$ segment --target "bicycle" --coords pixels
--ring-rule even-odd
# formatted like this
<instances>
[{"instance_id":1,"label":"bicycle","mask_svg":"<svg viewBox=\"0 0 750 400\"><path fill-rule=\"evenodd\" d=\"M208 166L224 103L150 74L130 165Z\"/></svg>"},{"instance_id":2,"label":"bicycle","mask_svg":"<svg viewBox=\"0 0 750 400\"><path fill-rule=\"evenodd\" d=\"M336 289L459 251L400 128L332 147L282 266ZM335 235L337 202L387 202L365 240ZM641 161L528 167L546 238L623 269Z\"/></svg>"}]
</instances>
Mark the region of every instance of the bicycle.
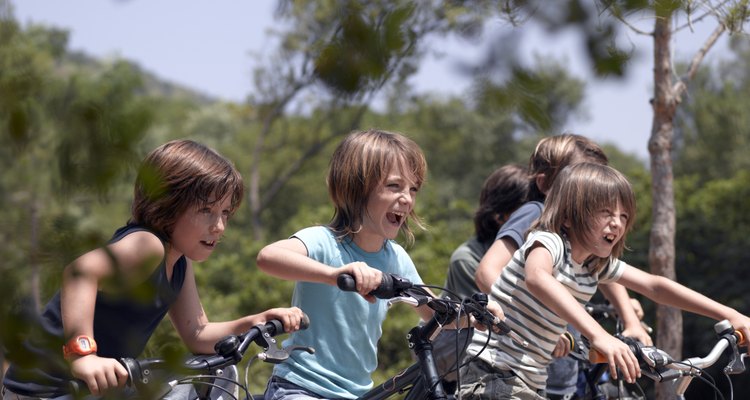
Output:
<instances>
[{"instance_id":1,"label":"bicycle","mask_svg":"<svg viewBox=\"0 0 750 400\"><path fill-rule=\"evenodd\" d=\"M689 358L681 361L673 359L668 353L653 346L646 346L633 339L618 337L629 345L639 362L642 374L658 384L666 385L670 394L676 399L685 399L685 393L695 377L698 378L709 385L720 399L724 399L724 396L718 388L710 375L704 376L704 369L714 365L725 352L729 348L729 360L723 371L729 383L731 400L733 397L732 382L729 375L742 374L746 369L744 362L748 355L739 351L740 346L747 346L747 341L740 331L734 329L727 320L721 320L714 325L714 330L718 337L717 342L706 356ZM592 348L589 355L590 362L599 363L606 362L603 355Z\"/></svg>"},{"instance_id":2,"label":"bicycle","mask_svg":"<svg viewBox=\"0 0 750 400\"><path fill-rule=\"evenodd\" d=\"M609 366L605 363L594 363L589 360L589 344L584 336L579 342L575 342L572 337L573 349L569 356L579 361L579 371L582 381L579 377L579 384L584 386L579 388L578 397L584 400L608 400L612 399L629 400L646 400L644 389L635 384L630 384L620 379L611 381L607 372ZM619 335L624 328L615 308L610 303L596 303L590 302L583 307L599 324L608 321L613 322L615 335ZM644 328L649 334L653 328L642 322Z\"/></svg>"},{"instance_id":3,"label":"bicycle","mask_svg":"<svg viewBox=\"0 0 750 400\"><path fill-rule=\"evenodd\" d=\"M160 358L122 358L118 360L126 369L129 375L127 384L135 398L160 399L165 398L214 399L227 397L234 400L255 398L248 389L248 371L253 360L258 359L264 362L278 364L288 359L292 351L304 351L313 354L314 348L298 346L281 347L273 336L285 333L282 322L278 320L271 320L266 323L254 326L242 334L227 336L214 345L215 354L194 356L185 361L175 362ZM239 382L237 368L252 342L261 347L262 351L249 360L245 370L244 383ZM87 392L85 383L75 380L70 382L70 392L75 397L84 396ZM309 318L305 315L301 323L300 329L306 329L310 324ZM179 387L179 393L172 392Z\"/></svg>"},{"instance_id":4,"label":"bicycle","mask_svg":"<svg viewBox=\"0 0 750 400\"><path fill-rule=\"evenodd\" d=\"M432 350L432 341L445 326L470 315L497 334L506 334L523 345L529 345L504 323L487 310L487 294L477 293L471 297L458 301L431 295L425 288L430 287L444 290L444 288L426 285L416 285L397 275L384 273L381 285L370 294L378 298L387 300L389 306L398 303L406 303L415 307L426 305L434 311L433 317L425 323L412 328L407 335L408 346L417 358L416 362L379 385L375 386L358 399L363 400L383 400L395 395L405 395L405 400L424 399L445 399L449 397L443 388L442 377L438 372ZM356 291L355 281L351 275L343 274L338 276L337 285L341 290ZM447 374L460 367L456 365L454 369L443 374Z\"/></svg>"}]
</instances>

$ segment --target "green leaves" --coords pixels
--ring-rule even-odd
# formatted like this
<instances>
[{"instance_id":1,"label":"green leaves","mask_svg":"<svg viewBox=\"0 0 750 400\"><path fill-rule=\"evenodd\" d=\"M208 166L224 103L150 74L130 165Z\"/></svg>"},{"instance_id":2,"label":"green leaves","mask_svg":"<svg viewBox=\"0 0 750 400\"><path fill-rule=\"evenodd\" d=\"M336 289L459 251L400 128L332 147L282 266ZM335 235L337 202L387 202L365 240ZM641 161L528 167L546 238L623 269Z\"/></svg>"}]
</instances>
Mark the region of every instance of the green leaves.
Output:
<instances>
[{"instance_id":1,"label":"green leaves","mask_svg":"<svg viewBox=\"0 0 750 400\"><path fill-rule=\"evenodd\" d=\"M400 53L407 51L412 39L406 27L413 10L409 7L396 8L392 10L384 10L370 19L363 9L354 3L348 3L341 12L339 26L330 42L325 45L315 61L315 72L320 79L333 90L343 95L351 95L383 79L389 69L393 59Z\"/></svg>"}]
</instances>

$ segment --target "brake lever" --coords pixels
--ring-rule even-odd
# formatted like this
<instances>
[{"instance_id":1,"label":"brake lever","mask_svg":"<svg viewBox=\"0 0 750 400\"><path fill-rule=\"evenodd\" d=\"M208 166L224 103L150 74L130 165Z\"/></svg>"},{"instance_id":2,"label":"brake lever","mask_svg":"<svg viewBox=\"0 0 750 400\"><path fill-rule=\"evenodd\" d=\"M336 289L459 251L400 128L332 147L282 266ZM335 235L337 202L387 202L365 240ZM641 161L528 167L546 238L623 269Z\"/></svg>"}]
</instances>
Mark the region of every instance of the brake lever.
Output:
<instances>
[{"instance_id":1,"label":"brake lever","mask_svg":"<svg viewBox=\"0 0 750 400\"><path fill-rule=\"evenodd\" d=\"M386 301L386 302L389 308L390 307L394 304L399 303L406 303L415 307L420 306L419 301L416 299L412 297L404 296L400 296L398 297L394 297Z\"/></svg>"},{"instance_id":2,"label":"brake lever","mask_svg":"<svg viewBox=\"0 0 750 400\"><path fill-rule=\"evenodd\" d=\"M747 357L747 354L745 353L740 354L738 345L737 344L737 337L734 334L724 335L724 338L729 341L732 352L731 353L729 362L724 369L725 374L740 374L746 371L746 367L743 360Z\"/></svg>"},{"instance_id":3,"label":"brake lever","mask_svg":"<svg viewBox=\"0 0 750 400\"><path fill-rule=\"evenodd\" d=\"M283 348L275 347L271 347L267 350L265 352L259 353L257 357L263 361L274 364L279 364L287 360L293 351L304 351L310 354L315 354L315 349L311 347L307 346L296 345L292 345Z\"/></svg>"}]
</instances>

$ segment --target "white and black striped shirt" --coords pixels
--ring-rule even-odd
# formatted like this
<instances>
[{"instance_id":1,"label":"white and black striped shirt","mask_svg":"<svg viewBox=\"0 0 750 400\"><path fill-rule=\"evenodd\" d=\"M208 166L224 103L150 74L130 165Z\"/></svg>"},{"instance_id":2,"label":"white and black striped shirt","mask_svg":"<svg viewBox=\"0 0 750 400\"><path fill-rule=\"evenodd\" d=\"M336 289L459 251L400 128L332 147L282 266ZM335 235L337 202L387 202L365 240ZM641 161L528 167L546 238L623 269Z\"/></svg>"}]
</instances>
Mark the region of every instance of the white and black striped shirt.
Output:
<instances>
[{"instance_id":1,"label":"white and black striped shirt","mask_svg":"<svg viewBox=\"0 0 750 400\"><path fill-rule=\"evenodd\" d=\"M513 371L531 387L537 389L545 389L547 377L546 368L552 361L552 353L559 337L566 329L567 322L560 318L548 307L538 300L528 291L525 280L525 269L526 257L533 246L538 243L551 253L553 260L553 277L563 284L568 291L582 306L587 303L596 291L598 284L615 281L622 275L624 263L617 259L611 259L598 273L590 270L586 266L578 264L570 258L570 245L567 239L557 234L541 231L536 231L531 233L522 247L514 253L513 258L503 270L500 277L493 285L490 297L501 304L509 326L529 343L528 348L521 347L506 336L492 335L487 348L479 354L479 358L498 369ZM470 347L467 351L469 355L476 355L487 342L487 332L475 331Z\"/></svg>"}]
</instances>

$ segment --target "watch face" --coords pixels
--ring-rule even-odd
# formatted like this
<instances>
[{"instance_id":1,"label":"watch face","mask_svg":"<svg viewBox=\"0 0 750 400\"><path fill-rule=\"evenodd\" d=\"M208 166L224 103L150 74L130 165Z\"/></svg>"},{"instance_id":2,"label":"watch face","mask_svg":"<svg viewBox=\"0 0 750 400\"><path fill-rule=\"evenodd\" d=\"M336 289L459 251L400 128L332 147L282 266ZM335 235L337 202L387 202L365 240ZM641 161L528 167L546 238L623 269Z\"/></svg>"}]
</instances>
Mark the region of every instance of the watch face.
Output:
<instances>
[{"instance_id":1,"label":"watch face","mask_svg":"<svg viewBox=\"0 0 750 400\"><path fill-rule=\"evenodd\" d=\"M78 337L77 340L78 345L80 350L86 352L91 351L92 347L90 341L85 337Z\"/></svg>"},{"instance_id":2,"label":"watch face","mask_svg":"<svg viewBox=\"0 0 750 400\"><path fill-rule=\"evenodd\" d=\"M67 358L73 355L80 355L82 356L98 352L97 351L97 345L93 338L88 336L82 335L72 339L66 344L63 347L63 355Z\"/></svg>"}]
</instances>

